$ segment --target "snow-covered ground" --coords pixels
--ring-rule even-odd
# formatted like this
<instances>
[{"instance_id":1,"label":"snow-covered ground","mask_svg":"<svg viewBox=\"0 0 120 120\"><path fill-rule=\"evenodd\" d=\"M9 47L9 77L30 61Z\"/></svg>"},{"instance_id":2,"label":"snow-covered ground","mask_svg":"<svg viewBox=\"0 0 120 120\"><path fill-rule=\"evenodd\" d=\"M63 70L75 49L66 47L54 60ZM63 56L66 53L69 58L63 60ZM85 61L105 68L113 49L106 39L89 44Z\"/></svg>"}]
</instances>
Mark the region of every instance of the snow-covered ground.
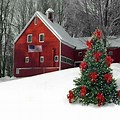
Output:
<instances>
[{"instance_id":1,"label":"snow-covered ground","mask_svg":"<svg viewBox=\"0 0 120 120\"><path fill-rule=\"evenodd\" d=\"M39 75L31 77L24 78L11 80L4 78L6 82L1 82L0 85L0 120L81 120L79 119L88 120L119 120L120 118L119 111L120 113L120 106L111 104L112 105L102 107L90 106L83 106L80 104L69 104L69 103L66 96L69 90L73 88L74 87L73 83L73 79L80 76L80 72L79 68L71 68L73 69L69 69L41 75ZM120 64L112 64L111 67L113 70L113 75L117 80L118 87L120 88ZM2 77L1 81L4 81Z\"/></svg>"}]
</instances>

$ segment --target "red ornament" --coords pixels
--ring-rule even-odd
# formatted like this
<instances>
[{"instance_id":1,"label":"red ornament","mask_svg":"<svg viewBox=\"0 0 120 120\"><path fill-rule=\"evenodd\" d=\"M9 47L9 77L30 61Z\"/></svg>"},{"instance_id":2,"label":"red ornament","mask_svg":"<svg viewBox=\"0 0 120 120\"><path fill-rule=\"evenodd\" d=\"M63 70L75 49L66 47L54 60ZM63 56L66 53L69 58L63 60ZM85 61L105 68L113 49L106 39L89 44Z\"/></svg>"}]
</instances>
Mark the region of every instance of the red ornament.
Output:
<instances>
[{"instance_id":1,"label":"red ornament","mask_svg":"<svg viewBox=\"0 0 120 120\"><path fill-rule=\"evenodd\" d=\"M84 61L82 61L80 65L80 67L82 71L87 67L87 63Z\"/></svg>"},{"instance_id":2,"label":"red ornament","mask_svg":"<svg viewBox=\"0 0 120 120\"><path fill-rule=\"evenodd\" d=\"M99 93L97 94L98 106L101 106L99 105L104 104L105 100L103 93Z\"/></svg>"},{"instance_id":3,"label":"red ornament","mask_svg":"<svg viewBox=\"0 0 120 120\"><path fill-rule=\"evenodd\" d=\"M72 103L72 101L74 98L74 94L72 90L70 90L68 95L67 96L68 100L69 98L69 103Z\"/></svg>"},{"instance_id":4,"label":"red ornament","mask_svg":"<svg viewBox=\"0 0 120 120\"><path fill-rule=\"evenodd\" d=\"M103 38L102 37L102 31L100 29L96 29L96 31L94 33L95 36L99 39Z\"/></svg>"},{"instance_id":5,"label":"red ornament","mask_svg":"<svg viewBox=\"0 0 120 120\"><path fill-rule=\"evenodd\" d=\"M96 72L92 72L91 71L90 76L92 82L96 82L98 80L96 80L98 76Z\"/></svg>"},{"instance_id":6,"label":"red ornament","mask_svg":"<svg viewBox=\"0 0 120 120\"><path fill-rule=\"evenodd\" d=\"M110 74L104 74L104 78L109 85L112 79L112 75Z\"/></svg>"},{"instance_id":7,"label":"red ornament","mask_svg":"<svg viewBox=\"0 0 120 120\"><path fill-rule=\"evenodd\" d=\"M88 48L88 50L90 50L92 46L93 42L92 44L92 40L88 41L87 39L86 44Z\"/></svg>"},{"instance_id":8,"label":"red ornament","mask_svg":"<svg viewBox=\"0 0 120 120\"><path fill-rule=\"evenodd\" d=\"M118 97L120 100L120 89L118 92Z\"/></svg>"},{"instance_id":9,"label":"red ornament","mask_svg":"<svg viewBox=\"0 0 120 120\"><path fill-rule=\"evenodd\" d=\"M110 66L113 61L114 60L110 57L112 56L107 56L106 59L106 63L108 67Z\"/></svg>"},{"instance_id":10,"label":"red ornament","mask_svg":"<svg viewBox=\"0 0 120 120\"><path fill-rule=\"evenodd\" d=\"M81 86L80 95L80 97L84 97L86 94L87 93L86 86Z\"/></svg>"},{"instance_id":11,"label":"red ornament","mask_svg":"<svg viewBox=\"0 0 120 120\"><path fill-rule=\"evenodd\" d=\"M95 59L96 62L99 62L100 58L102 54L102 53L98 51L99 52L95 52L93 55Z\"/></svg>"}]
</instances>

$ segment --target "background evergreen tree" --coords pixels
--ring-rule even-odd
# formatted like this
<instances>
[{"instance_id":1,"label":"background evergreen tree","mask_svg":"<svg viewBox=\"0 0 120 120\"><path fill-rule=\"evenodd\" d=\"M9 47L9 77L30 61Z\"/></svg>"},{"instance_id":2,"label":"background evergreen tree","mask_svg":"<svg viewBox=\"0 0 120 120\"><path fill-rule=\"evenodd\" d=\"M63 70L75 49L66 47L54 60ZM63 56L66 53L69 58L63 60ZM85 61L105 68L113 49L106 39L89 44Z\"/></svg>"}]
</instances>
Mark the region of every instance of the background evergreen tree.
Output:
<instances>
[{"instance_id":1,"label":"background evergreen tree","mask_svg":"<svg viewBox=\"0 0 120 120\"><path fill-rule=\"evenodd\" d=\"M117 90L117 86L116 81L113 77L112 74L112 70L110 67L110 66L112 62L113 61L111 57L107 55L107 51L103 44L102 35L102 34L101 30L97 29L93 34L91 40L90 40L86 42L87 48L86 54L83 61L82 61L80 65L81 73L81 77L74 80L75 85L76 87L69 91L69 95L68 93L67 97L68 98L70 103L77 101L81 102L80 103L88 105L89 104L98 104L98 106L103 105L107 103L112 103L119 104L120 100L120 89L118 92Z\"/></svg>"}]
</instances>

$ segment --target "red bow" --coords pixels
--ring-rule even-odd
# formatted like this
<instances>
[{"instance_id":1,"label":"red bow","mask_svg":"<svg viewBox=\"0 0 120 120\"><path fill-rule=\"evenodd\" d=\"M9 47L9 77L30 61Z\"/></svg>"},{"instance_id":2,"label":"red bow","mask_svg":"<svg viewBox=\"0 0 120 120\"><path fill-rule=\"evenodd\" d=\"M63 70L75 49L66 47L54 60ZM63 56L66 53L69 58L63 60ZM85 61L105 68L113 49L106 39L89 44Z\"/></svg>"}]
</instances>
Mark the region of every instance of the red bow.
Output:
<instances>
[{"instance_id":1,"label":"red bow","mask_svg":"<svg viewBox=\"0 0 120 120\"><path fill-rule=\"evenodd\" d=\"M120 89L118 92L118 97L120 100Z\"/></svg>"},{"instance_id":2,"label":"red bow","mask_svg":"<svg viewBox=\"0 0 120 120\"><path fill-rule=\"evenodd\" d=\"M105 100L103 93L99 93L97 94L98 106L101 106L99 105L104 104Z\"/></svg>"},{"instance_id":3,"label":"red bow","mask_svg":"<svg viewBox=\"0 0 120 120\"><path fill-rule=\"evenodd\" d=\"M82 71L87 67L87 63L84 61L82 61L80 65L80 67Z\"/></svg>"},{"instance_id":4,"label":"red bow","mask_svg":"<svg viewBox=\"0 0 120 120\"><path fill-rule=\"evenodd\" d=\"M96 32L95 30L94 34L98 39L101 39L102 35L102 31L98 29L96 29Z\"/></svg>"},{"instance_id":5,"label":"red bow","mask_svg":"<svg viewBox=\"0 0 120 120\"><path fill-rule=\"evenodd\" d=\"M93 55L95 58L96 62L99 62L100 56L101 58L102 53L98 51L99 52L95 52Z\"/></svg>"},{"instance_id":6,"label":"red bow","mask_svg":"<svg viewBox=\"0 0 120 120\"><path fill-rule=\"evenodd\" d=\"M91 71L90 76L92 82L96 82L96 80L98 76L96 72L92 72Z\"/></svg>"},{"instance_id":7,"label":"red bow","mask_svg":"<svg viewBox=\"0 0 120 120\"><path fill-rule=\"evenodd\" d=\"M67 96L68 100L69 98L69 103L72 103L72 101L74 97L73 91L71 90L70 90L68 95Z\"/></svg>"},{"instance_id":8,"label":"red bow","mask_svg":"<svg viewBox=\"0 0 120 120\"><path fill-rule=\"evenodd\" d=\"M82 97L84 97L86 95L87 91L85 86L81 86L80 95Z\"/></svg>"},{"instance_id":9,"label":"red bow","mask_svg":"<svg viewBox=\"0 0 120 120\"><path fill-rule=\"evenodd\" d=\"M107 56L106 59L106 63L108 66L109 67L113 61L114 60L110 57L112 56Z\"/></svg>"},{"instance_id":10,"label":"red bow","mask_svg":"<svg viewBox=\"0 0 120 120\"><path fill-rule=\"evenodd\" d=\"M86 44L89 50L91 49L93 42L92 44L92 40L88 41L87 39Z\"/></svg>"},{"instance_id":11,"label":"red bow","mask_svg":"<svg viewBox=\"0 0 120 120\"><path fill-rule=\"evenodd\" d=\"M107 82L109 84L110 83L112 79L112 75L110 74L104 74L104 78Z\"/></svg>"}]
</instances>

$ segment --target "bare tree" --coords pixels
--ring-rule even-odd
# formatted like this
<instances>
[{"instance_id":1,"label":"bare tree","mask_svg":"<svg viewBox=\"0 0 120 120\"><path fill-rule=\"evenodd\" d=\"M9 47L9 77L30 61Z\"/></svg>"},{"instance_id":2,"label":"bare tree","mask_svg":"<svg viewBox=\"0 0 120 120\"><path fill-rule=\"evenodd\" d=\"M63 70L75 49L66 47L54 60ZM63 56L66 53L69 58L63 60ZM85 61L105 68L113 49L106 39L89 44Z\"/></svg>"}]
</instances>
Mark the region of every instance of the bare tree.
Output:
<instances>
[{"instance_id":1,"label":"bare tree","mask_svg":"<svg viewBox=\"0 0 120 120\"><path fill-rule=\"evenodd\" d=\"M3 53L3 48L4 50L3 43L5 43L5 39L7 28L6 29L7 25L7 18L9 14L10 2L10 0L6 0L4 1L2 0L0 3L1 3L0 6L1 4L0 15L0 77L4 76L3 75L3 71L5 71L4 68L5 70L4 66L5 68L5 59Z\"/></svg>"},{"instance_id":2,"label":"bare tree","mask_svg":"<svg viewBox=\"0 0 120 120\"><path fill-rule=\"evenodd\" d=\"M3 14L3 0L1 0L0 3L0 79L2 76L2 70L1 72L2 64L2 44L3 30L3 16L2 18Z\"/></svg>"},{"instance_id":3,"label":"bare tree","mask_svg":"<svg viewBox=\"0 0 120 120\"><path fill-rule=\"evenodd\" d=\"M46 11L50 6L50 1L48 0L37 0L37 10L40 11L41 11L44 15ZM53 0L53 1L54 1L55 0Z\"/></svg>"},{"instance_id":4,"label":"bare tree","mask_svg":"<svg viewBox=\"0 0 120 120\"><path fill-rule=\"evenodd\" d=\"M36 8L35 7L35 2L32 0L20 0L16 1L16 4L15 9L16 13L14 17L14 24L18 32L17 34L19 34L21 31L23 29L30 19L35 12Z\"/></svg>"}]
</instances>

